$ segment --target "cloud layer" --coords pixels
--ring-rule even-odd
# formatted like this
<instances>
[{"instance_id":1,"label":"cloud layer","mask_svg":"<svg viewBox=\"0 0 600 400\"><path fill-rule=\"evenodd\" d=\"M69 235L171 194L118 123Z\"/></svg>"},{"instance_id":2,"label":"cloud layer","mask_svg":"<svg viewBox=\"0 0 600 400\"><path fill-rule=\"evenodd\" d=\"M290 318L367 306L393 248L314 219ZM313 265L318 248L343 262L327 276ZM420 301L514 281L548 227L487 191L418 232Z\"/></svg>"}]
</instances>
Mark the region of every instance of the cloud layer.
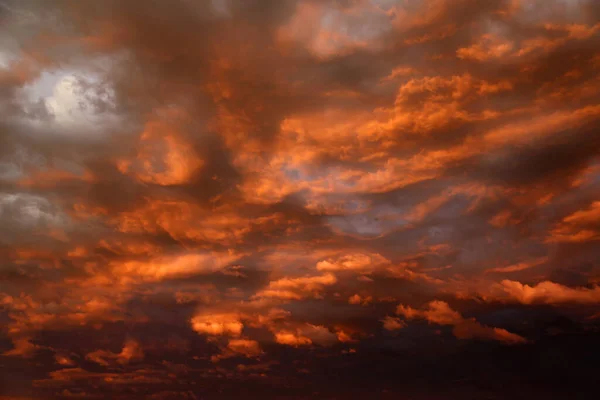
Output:
<instances>
[{"instance_id":1,"label":"cloud layer","mask_svg":"<svg viewBox=\"0 0 600 400\"><path fill-rule=\"evenodd\" d=\"M585 357L597 348L600 295L600 8L594 0L406 0L280 0L132 1L0 0L0 395L1 399L108 398L112 399L289 398L502 398L518 396L557 398L566 393L586 393L595 376ZM514 367L527 364L530 372L524 377Z\"/></svg>"}]
</instances>

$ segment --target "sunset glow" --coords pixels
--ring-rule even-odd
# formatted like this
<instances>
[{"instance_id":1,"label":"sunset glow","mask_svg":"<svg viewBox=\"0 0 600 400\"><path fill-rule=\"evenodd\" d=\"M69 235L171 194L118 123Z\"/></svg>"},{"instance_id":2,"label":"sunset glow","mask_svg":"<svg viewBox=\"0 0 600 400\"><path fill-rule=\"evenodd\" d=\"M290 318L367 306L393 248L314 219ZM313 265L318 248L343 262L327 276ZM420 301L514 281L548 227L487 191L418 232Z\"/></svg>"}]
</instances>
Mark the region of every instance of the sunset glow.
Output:
<instances>
[{"instance_id":1,"label":"sunset glow","mask_svg":"<svg viewBox=\"0 0 600 400\"><path fill-rule=\"evenodd\" d=\"M0 0L0 400L93 399L591 399L596 398L600 347L600 1L589 0Z\"/></svg>"}]
</instances>

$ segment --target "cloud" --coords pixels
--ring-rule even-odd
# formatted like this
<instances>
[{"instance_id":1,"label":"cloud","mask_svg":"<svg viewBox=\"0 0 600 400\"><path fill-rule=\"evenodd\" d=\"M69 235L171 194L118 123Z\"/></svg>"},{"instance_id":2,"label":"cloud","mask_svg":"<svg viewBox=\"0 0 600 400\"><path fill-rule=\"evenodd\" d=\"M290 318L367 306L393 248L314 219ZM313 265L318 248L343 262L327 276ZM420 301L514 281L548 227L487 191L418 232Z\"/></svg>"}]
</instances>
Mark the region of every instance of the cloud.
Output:
<instances>
[{"instance_id":1,"label":"cloud","mask_svg":"<svg viewBox=\"0 0 600 400\"><path fill-rule=\"evenodd\" d=\"M230 339L228 342L226 347L222 350L221 354L210 357L213 362L217 362L223 359L234 357L241 357L254 358L259 356L263 353L258 342L253 340L245 339Z\"/></svg>"},{"instance_id":2,"label":"cloud","mask_svg":"<svg viewBox=\"0 0 600 400\"><path fill-rule=\"evenodd\" d=\"M269 282L268 286L255 295L259 298L276 298L286 300L300 299L311 296L317 296L321 290L336 283L337 279L332 273L326 273L322 275L289 278L285 277L274 281Z\"/></svg>"},{"instance_id":3,"label":"cloud","mask_svg":"<svg viewBox=\"0 0 600 400\"><path fill-rule=\"evenodd\" d=\"M405 327L407 325L403 321L398 318L389 316L386 316L382 321L384 329L391 331L399 330Z\"/></svg>"},{"instance_id":4,"label":"cloud","mask_svg":"<svg viewBox=\"0 0 600 400\"><path fill-rule=\"evenodd\" d=\"M0 0L0 352L6 355L3 391L17 398L77 397L126 398L348 397L403 396L436 397L431 388L448 387L456 398L509 397L515 381L538 397L564 395L548 384L557 378L535 356L525 376L500 366L523 364L523 353L556 355L570 371L557 370L569 392L581 392L592 379L580 358L596 334L593 316L599 297L600 89L600 8L595 0L480 1L476 0L233 0L146 2L107 0L93 2ZM535 337L526 348L505 349L492 342L521 343ZM424 335L414 320L428 321L437 335ZM443 332L481 342L445 340ZM508 382L493 394L489 380ZM343 372L320 379L317 374L324 369ZM561 333L572 331L578 334L577 344Z\"/></svg>"},{"instance_id":5,"label":"cloud","mask_svg":"<svg viewBox=\"0 0 600 400\"><path fill-rule=\"evenodd\" d=\"M144 183L156 184L165 186L183 184L189 181L192 177L203 165L202 159L195 153L193 149L178 132L174 122L165 122L160 120L147 123L144 130L139 139L137 154L134 160L125 159L118 162L117 167L122 173L131 174ZM173 119L178 117L169 115L177 112L167 109L165 118Z\"/></svg>"},{"instance_id":6,"label":"cloud","mask_svg":"<svg viewBox=\"0 0 600 400\"><path fill-rule=\"evenodd\" d=\"M69 229L69 219L56 204L43 197L24 193L0 193L0 219L5 227L4 234L0 235L0 240L5 243L9 243L19 241L30 240L30 233L33 232L40 236L52 239L65 240L66 236L66 230Z\"/></svg>"},{"instance_id":7,"label":"cloud","mask_svg":"<svg viewBox=\"0 0 600 400\"><path fill-rule=\"evenodd\" d=\"M86 358L98 364L105 366L110 366L114 362L121 364L127 364L131 362L141 361L144 357L144 353L139 343L135 340L129 339L124 344L120 353L113 353L109 351L99 350L87 354Z\"/></svg>"},{"instance_id":8,"label":"cloud","mask_svg":"<svg viewBox=\"0 0 600 400\"><path fill-rule=\"evenodd\" d=\"M140 279L153 281L167 279L177 277L183 277L198 274L206 274L218 271L239 258L240 257L229 252L224 254L198 253L194 253L163 257L142 261L132 260L112 264L113 273L122 280L127 281Z\"/></svg>"},{"instance_id":9,"label":"cloud","mask_svg":"<svg viewBox=\"0 0 600 400\"><path fill-rule=\"evenodd\" d=\"M350 304L357 305L367 305L373 300L371 296L362 297L358 294L353 294L355 295L350 296L348 300L349 305Z\"/></svg>"},{"instance_id":10,"label":"cloud","mask_svg":"<svg viewBox=\"0 0 600 400\"><path fill-rule=\"evenodd\" d=\"M516 344L528 342L525 338L501 328L489 327L481 324L473 318L465 318L459 313L451 308L446 302L436 300L430 302L427 309L423 310L417 310L401 304L397 308L396 313L410 320L418 318L426 319L430 323L440 325L448 325L453 326L453 335L459 339L471 339L492 340L504 342L508 344Z\"/></svg>"},{"instance_id":11,"label":"cloud","mask_svg":"<svg viewBox=\"0 0 600 400\"><path fill-rule=\"evenodd\" d=\"M286 331L275 332L275 339L277 343L291 346L296 347L300 346L311 345L312 341L307 337L302 336L297 333Z\"/></svg>"},{"instance_id":12,"label":"cloud","mask_svg":"<svg viewBox=\"0 0 600 400\"><path fill-rule=\"evenodd\" d=\"M550 233L547 239L550 242L581 242L594 241L599 238L598 229L599 227L597 222L600 217L600 202L596 201L587 209L577 211L572 214L565 217L555 227Z\"/></svg>"},{"instance_id":13,"label":"cloud","mask_svg":"<svg viewBox=\"0 0 600 400\"><path fill-rule=\"evenodd\" d=\"M547 257L542 257L532 260L510 265L505 267L501 267L493 268L487 271L491 273L505 273L516 272L526 270L530 268L535 267L548 261L550 259Z\"/></svg>"},{"instance_id":14,"label":"cloud","mask_svg":"<svg viewBox=\"0 0 600 400\"><path fill-rule=\"evenodd\" d=\"M62 354L55 354L55 359L56 363L62 366L71 366L71 367L75 365L75 363L69 356Z\"/></svg>"},{"instance_id":15,"label":"cloud","mask_svg":"<svg viewBox=\"0 0 600 400\"><path fill-rule=\"evenodd\" d=\"M509 299L517 301L524 304L558 304L565 303L588 304L595 304L600 302L600 287L586 288L582 287L572 288L563 285L548 281L544 281L532 286L515 281L507 280L502 280L499 285L500 288Z\"/></svg>"},{"instance_id":16,"label":"cloud","mask_svg":"<svg viewBox=\"0 0 600 400\"><path fill-rule=\"evenodd\" d=\"M322 271L349 271L365 273L366 272L372 271L377 268L390 262L379 254L374 254L370 255L357 253L358 254L351 254L343 256L335 260L330 259L328 260L319 261L316 266L317 270Z\"/></svg>"},{"instance_id":17,"label":"cloud","mask_svg":"<svg viewBox=\"0 0 600 400\"><path fill-rule=\"evenodd\" d=\"M342 342L343 343L355 342L356 340L352 338L352 336L342 330L341 330L336 333L338 341Z\"/></svg>"},{"instance_id":18,"label":"cloud","mask_svg":"<svg viewBox=\"0 0 600 400\"><path fill-rule=\"evenodd\" d=\"M282 26L278 32L278 39L283 42L294 42L307 47L309 51L317 57L325 59L349 53L363 48L367 49L381 46L380 37L392 30L391 21L382 9L368 2L358 2L349 7L340 7L340 4L321 4L308 2L306 3L299 3L294 14L287 25ZM314 24L315 19L323 21L319 24Z\"/></svg>"},{"instance_id":19,"label":"cloud","mask_svg":"<svg viewBox=\"0 0 600 400\"><path fill-rule=\"evenodd\" d=\"M228 348L233 351L244 355L248 357L259 355L261 352L257 342L256 341L241 339L234 339L229 341Z\"/></svg>"},{"instance_id":20,"label":"cloud","mask_svg":"<svg viewBox=\"0 0 600 400\"><path fill-rule=\"evenodd\" d=\"M236 337L240 336L244 325L240 322L239 317L235 314L210 314L206 315L197 315L192 318L190 322L193 330L201 334L212 335L218 336L219 335L223 335Z\"/></svg>"},{"instance_id":21,"label":"cloud","mask_svg":"<svg viewBox=\"0 0 600 400\"><path fill-rule=\"evenodd\" d=\"M328 346L333 344L337 342L338 338L336 334L332 333L327 327L318 325L308 324L300 327L299 331L301 335L309 338L313 343L318 344L324 346Z\"/></svg>"},{"instance_id":22,"label":"cloud","mask_svg":"<svg viewBox=\"0 0 600 400\"><path fill-rule=\"evenodd\" d=\"M304 346L308 346L313 344L317 344L323 346L328 346L337 342L339 336L329 331L330 330L323 326L308 324L304 324L292 330L286 329L274 332L275 339L277 343L295 347Z\"/></svg>"}]
</instances>

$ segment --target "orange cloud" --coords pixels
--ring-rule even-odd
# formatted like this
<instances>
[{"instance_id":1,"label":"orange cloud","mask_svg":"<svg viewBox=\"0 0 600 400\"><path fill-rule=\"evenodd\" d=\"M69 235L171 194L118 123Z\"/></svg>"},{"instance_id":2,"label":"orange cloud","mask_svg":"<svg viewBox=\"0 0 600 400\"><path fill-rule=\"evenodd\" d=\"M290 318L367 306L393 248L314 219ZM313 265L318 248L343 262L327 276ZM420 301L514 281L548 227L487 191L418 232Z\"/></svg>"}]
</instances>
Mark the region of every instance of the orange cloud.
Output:
<instances>
[{"instance_id":1,"label":"orange cloud","mask_svg":"<svg viewBox=\"0 0 600 400\"><path fill-rule=\"evenodd\" d=\"M519 263L511 265L504 267L493 268L486 271L488 273L499 273L516 272L525 270L545 263L550 259L547 257L541 257L532 260Z\"/></svg>"},{"instance_id":2,"label":"orange cloud","mask_svg":"<svg viewBox=\"0 0 600 400\"><path fill-rule=\"evenodd\" d=\"M258 342L253 340L245 339L230 339L226 347L222 350L221 354L210 357L213 362L217 362L223 359L232 357L241 356L248 358L254 358L259 356L263 353Z\"/></svg>"},{"instance_id":3,"label":"orange cloud","mask_svg":"<svg viewBox=\"0 0 600 400\"><path fill-rule=\"evenodd\" d=\"M190 322L193 330L199 333L214 336L223 336L221 335L237 337L241 335L243 327L244 326L240 320L239 316L236 314L209 314L205 315L197 315L192 318Z\"/></svg>"},{"instance_id":4,"label":"orange cloud","mask_svg":"<svg viewBox=\"0 0 600 400\"><path fill-rule=\"evenodd\" d=\"M397 314L409 319L423 318L431 323L441 325L449 325L453 326L453 334L459 339L473 339L494 340L503 342L510 344L525 343L526 339L518 335L509 332L501 328L488 327L480 324L473 318L465 318L459 313L451 309L449 305L445 302L436 300L429 303L425 310L417 310L403 305L399 305L396 310Z\"/></svg>"},{"instance_id":5,"label":"orange cloud","mask_svg":"<svg viewBox=\"0 0 600 400\"><path fill-rule=\"evenodd\" d=\"M342 330L340 330L336 332L336 333L338 341L345 343L355 342L356 340L352 338L352 336L344 331Z\"/></svg>"},{"instance_id":6,"label":"orange cloud","mask_svg":"<svg viewBox=\"0 0 600 400\"><path fill-rule=\"evenodd\" d=\"M291 278L286 277L270 282L266 288L258 292L255 296L257 298L276 298L285 300L300 299L305 297L318 295L321 290L327 286L333 285L337 282L337 278L332 273L328 273L318 276L310 276Z\"/></svg>"},{"instance_id":7,"label":"orange cloud","mask_svg":"<svg viewBox=\"0 0 600 400\"><path fill-rule=\"evenodd\" d=\"M372 296L361 297L360 295L356 294L347 299L349 304L358 305L368 305L372 300Z\"/></svg>"},{"instance_id":8,"label":"orange cloud","mask_svg":"<svg viewBox=\"0 0 600 400\"><path fill-rule=\"evenodd\" d=\"M166 186L186 183L202 167L204 163L194 151L192 147L181 136L178 130L177 122L173 121L174 117L178 119L177 112L171 110L166 112L163 120L152 121L147 123L143 133L141 134L136 158L120 160L117 164L118 169L125 174L131 174L144 183L151 183Z\"/></svg>"},{"instance_id":9,"label":"orange cloud","mask_svg":"<svg viewBox=\"0 0 600 400\"><path fill-rule=\"evenodd\" d=\"M38 299L32 296L23 294L17 297L7 296L3 298L3 303L7 308L10 321L7 325L8 335L13 342L14 348L4 353L8 355L27 357L33 356L40 347L31 342L36 332L46 329L48 330L63 331L81 326L102 324L104 322L112 322L121 321L125 318L122 313L121 304L127 297L121 293L105 292L106 288L99 288L96 284L91 291L83 285L80 290L74 288L58 302L42 298Z\"/></svg>"},{"instance_id":10,"label":"orange cloud","mask_svg":"<svg viewBox=\"0 0 600 400\"><path fill-rule=\"evenodd\" d=\"M129 339L125 343L121 352L117 354L110 352L111 351L100 350L87 354L85 358L104 366L108 366L113 362L120 364L127 364L133 361L141 361L144 357L144 353L140 345L137 341Z\"/></svg>"},{"instance_id":11,"label":"orange cloud","mask_svg":"<svg viewBox=\"0 0 600 400\"><path fill-rule=\"evenodd\" d=\"M187 240L204 241L221 243L225 241L237 243L254 228L259 230L261 225L280 220L281 216L277 214L252 220L238 215L233 209L213 210L205 209L193 203L178 201L165 201L156 200L148 202L144 207L120 215L111 221L123 232L130 233L139 233L144 232L157 233L163 230L167 232L173 237L179 240Z\"/></svg>"},{"instance_id":12,"label":"orange cloud","mask_svg":"<svg viewBox=\"0 0 600 400\"><path fill-rule=\"evenodd\" d=\"M513 217L511 212L508 210L504 210L493 216L488 222L491 225L497 228L502 228L508 225L513 225L521 221L518 219Z\"/></svg>"},{"instance_id":13,"label":"orange cloud","mask_svg":"<svg viewBox=\"0 0 600 400\"><path fill-rule=\"evenodd\" d=\"M31 187L36 188L45 187L50 188L58 184L70 181L81 181L91 183L96 179L89 170L75 171L75 172L54 167L56 168L30 170L27 176L19 181L18 184L24 187Z\"/></svg>"},{"instance_id":14,"label":"orange cloud","mask_svg":"<svg viewBox=\"0 0 600 400\"><path fill-rule=\"evenodd\" d=\"M300 346L311 345L312 341L308 338L300 335L297 333L286 331L281 331L279 332L275 332L275 339L277 343L291 346L296 347Z\"/></svg>"},{"instance_id":15,"label":"orange cloud","mask_svg":"<svg viewBox=\"0 0 600 400\"><path fill-rule=\"evenodd\" d=\"M55 354L55 360L58 365L65 366L74 366L75 362L68 356L63 354Z\"/></svg>"},{"instance_id":16,"label":"orange cloud","mask_svg":"<svg viewBox=\"0 0 600 400\"><path fill-rule=\"evenodd\" d=\"M14 381L6 379L9 391L37 398L78 396L192 398L198 390L187 388L190 374L233 385L205 385L229 397L237 379L256 378L285 390L301 386L314 370L314 354L328 365L355 351L346 345L368 338L363 345L393 346L415 334L407 322L416 318L452 331L455 337L522 344L526 338L465 316L442 301L431 301L420 309L400 304L394 316L385 310L390 303L454 297L464 302L490 302L481 313L517 303L537 317L537 304L552 304L590 335L592 320L582 318L567 305L594 306L600 303L597 244L600 234L599 172L600 70L598 8L593 0L485 1L468 0L246 1L124 2L3 2L0 13L4 32L0 54L0 289L0 336L12 341L5 367L31 369ZM313 354L294 360L268 353L268 342L309 349L287 354ZM138 341L108 343L132 327ZM332 394L320 389L318 379L306 387L315 397ZM191 338L172 338L183 323L191 330ZM529 277L529 281L493 280L500 274ZM188 353L189 348L217 348L215 354ZM161 363L161 353L177 352L177 361ZM90 361L105 374L81 370ZM359 377L350 355L342 358ZM97 349L96 337L107 337L102 349ZM370 366L371 350L359 358ZM215 361L204 367L188 359ZM49 379L33 380L45 372Z\"/></svg>"},{"instance_id":17,"label":"orange cloud","mask_svg":"<svg viewBox=\"0 0 600 400\"><path fill-rule=\"evenodd\" d=\"M280 28L277 35L278 42L285 48L294 43L301 44L317 57L327 59L351 53L359 49L374 49L382 45L378 37L391 30L392 26L384 11L375 5L368 2L357 2L348 7L340 7L336 4L322 3L299 3L289 23Z\"/></svg>"},{"instance_id":18,"label":"orange cloud","mask_svg":"<svg viewBox=\"0 0 600 400\"><path fill-rule=\"evenodd\" d=\"M600 23L592 26L581 24L568 24L566 25L547 23L542 27L551 35L534 37L523 40L519 43L497 34L491 33L487 33L481 36L478 41L470 46L459 48L456 52L456 56L461 59L467 59L482 62L491 61L514 61L518 58L530 55L536 52L546 53L566 44L568 40L584 40L589 38L595 34L600 28Z\"/></svg>"},{"instance_id":19,"label":"orange cloud","mask_svg":"<svg viewBox=\"0 0 600 400\"><path fill-rule=\"evenodd\" d=\"M273 332L277 343L295 347L302 346L307 346L313 344L317 344L323 346L328 346L338 341L339 336L329 331L326 327L317 325L307 324L303 324L293 329L284 329Z\"/></svg>"},{"instance_id":20,"label":"orange cloud","mask_svg":"<svg viewBox=\"0 0 600 400\"><path fill-rule=\"evenodd\" d=\"M570 288L563 285L548 281L544 281L532 286L509 280L504 280L499 284L499 288L510 298L524 304L557 304L566 303L589 304L595 304L600 303L600 287L588 288L581 287L577 288Z\"/></svg>"},{"instance_id":21,"label":"orange cloud","mask_svg":"<svg viewBox=\"0 0 600 400\"><path fill-rule=\"evenodd\" d=\"M386 129L406 129L416 133L425 134L448 125L452 122L492 119L497 115L492 112L486 112L474 113L467 111L466 106L479 98L481 94L492 92L508 91L512 89L512 85L508 82L501 82L493 83L478 79L468 74L464 74L447 78L436 76L411 79L399 88L394 107L392 117L388 123Z\"/></svg>"},{"instance_id":22,"label":"orange cloud","mask_svg":"<svg viewBox=\"0 0 600 400\"><path fill-rule=\"evenodd\" d=\"M252 340L242 339L231 339L228 344L228 348L236 353L242 354L248 357L252 357L261 354L261 351L258 342Z\"/></svg>"},{"instance_id":23,"label":"orange cloud","mask_svg":"<svg viewBox=\"0 0 600 400\"><path fill-rule=\"evenodd\" d=\"M550 242L576 242L583 242L594 241L600 239L600 224L597 222L600 221L600 201L594 201L588 209L577 211L566 217L551 231L547 241Z\"/></svg>"},{"instance_id":24,"label":"orange cloud","mask_svg":"<svg viewBox=\"0 0 600 400\"><path fill-rule=\"evenodd\" d=\"M150 281L154 281L197 274L208 274L218 271L237 260L240 256L232 252L222 253L216 253L193 253L171 256L161 256L145 261L138 261L134 260L121 262L112 262L112 273L123 282Z\"/></svg>"},{"instance_id":25,"label":"orange cloud","mask_svg":"<svg viewBox=\"0 0 600 400\"><path fill-rule=\"evenodd\" d=\"M387 316L382 320L381 321L383 324L384 329L391 331L399 330L405 327L407 325L403 321L398 318L389 316Z\"/></svg>"},{"instance_id":26,"label":"orange cloud","mask_svg":"<svg viewBox=\"0 0 600 400\"><path fill-rule=\"evenodd\" d=\"M486 61L490 59L498 59L507 55L513 50L514 43L505 40L497 36L489 34L486 34L481 37L478 43L476 43L468 47L459 48L456 53L458 58L465 59L470 59L478 61Z\"/></svg>"},{"instance_id":27,"label":"orange cloud","mask_svg":"<svg viewBox=\"0 0 600 400\"><path fill-rule=\"evenodd\" d=\"M383 265L389 264L391 262L379 254L369 254L355 253L343 256L336 259L331 259L320 261L316 265L317 270L322 271L350 271L364 273L369 272Z\"/></svg>"},{"instance_id":28,"label":"orange cloud","mask_svg":"<svg viewBox=\"0 0 600 400\"><path fill-rule=\"evenodd\" d=\"M8 356L18 356L28 358L33 356L38 347L31 342L31 338L27 337L16 337L12 339L13 345L13 349L7 351L2 354Z\"/></svg>"}]
</instances>

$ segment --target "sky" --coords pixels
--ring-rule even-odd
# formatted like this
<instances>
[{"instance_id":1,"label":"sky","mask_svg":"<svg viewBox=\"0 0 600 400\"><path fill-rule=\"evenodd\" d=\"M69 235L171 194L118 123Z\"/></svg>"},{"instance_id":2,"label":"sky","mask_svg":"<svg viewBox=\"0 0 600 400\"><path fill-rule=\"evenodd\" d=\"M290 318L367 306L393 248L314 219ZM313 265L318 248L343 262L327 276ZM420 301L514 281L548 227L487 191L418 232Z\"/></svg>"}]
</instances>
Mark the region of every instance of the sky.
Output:
<instances>
[{"instance_id":1,"label":"sky","mask_svg":"<svg viewBox=\"0 0 600 400\"><path fill-rule=\"evenodd\" d=\"M0 400L59 399L413 399L591 399L597 388L600 336L600 3L594 0L151 0L0 0Z\"/></svg>"}]
</instances>

